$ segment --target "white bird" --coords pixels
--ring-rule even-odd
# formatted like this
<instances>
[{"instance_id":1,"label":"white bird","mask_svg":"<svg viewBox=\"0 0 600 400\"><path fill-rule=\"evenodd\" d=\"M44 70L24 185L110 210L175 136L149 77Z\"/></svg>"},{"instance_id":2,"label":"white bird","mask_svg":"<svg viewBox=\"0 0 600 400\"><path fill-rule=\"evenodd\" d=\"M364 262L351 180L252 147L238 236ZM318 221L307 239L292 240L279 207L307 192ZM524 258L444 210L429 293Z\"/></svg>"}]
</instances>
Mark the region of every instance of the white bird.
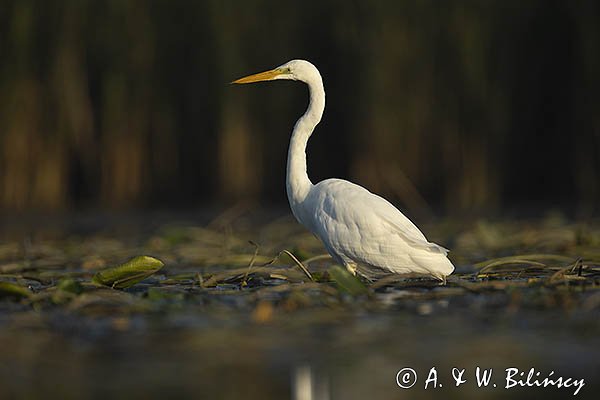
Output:
<instances>
[{"instance_id":1,"label":"white bird","mask_svg":"<svg viewBox=\"0 0 600 400\"><path fill-rule=\"evenodd\" d=\"M343 265L353 274L357 273L369 279L392 273L397 274L424 274L443 281L455 268L447 257L448 250L427 240L421 231L393 205L381 197L356 184L340 179L328 179L313 185L307 174L306 147L313 130L320 121L325 107L325 93L322 78L317 68L306 60L292 60L274 69L239 79L231 83L242 84L283 79L300 81L309 85L310 101L307 110L294 126L288 152L286 182L287 195L292 212L296 219L320 239L334 260Z\"/></svg>"}]
</instances>

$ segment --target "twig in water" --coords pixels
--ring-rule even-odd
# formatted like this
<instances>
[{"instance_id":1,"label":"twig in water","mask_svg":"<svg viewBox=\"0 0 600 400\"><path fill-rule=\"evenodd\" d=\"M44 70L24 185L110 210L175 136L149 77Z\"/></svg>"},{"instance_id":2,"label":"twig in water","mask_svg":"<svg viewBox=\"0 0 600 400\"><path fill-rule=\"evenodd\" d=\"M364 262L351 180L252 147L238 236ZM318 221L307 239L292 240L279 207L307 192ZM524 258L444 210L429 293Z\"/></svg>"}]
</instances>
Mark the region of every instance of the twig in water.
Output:
<instances>
[{"instance_id":1,"label":"twig in water","mask_svg":"<svg viewBox=\"0 0 600 400\"><path fill-rule=\"evenodd\" d=\"M302 270L307 276L311 281L314 281L313 277L307 269L293 254L287 250L283 250L279 255L278 257L283 253L287 254Z\"/></svg>"},{"instance_id":2,"label":"twig in water","mask_svg":"<svg viewBox=\"0 0 600 400\"><path fill-rule=\"evenodd\" d=\"M573 264L573 268L571 269L571 273L573 273L577 268L578 266L581 269L583 262L582 258L578 258Z\"/></svg>"},{"instance_id":3,"label":"twig in water","mask_svg":"<svg viewBox=\"0 0 600 400\"><path fill-rule=\"evenodd\" d=\"M286 250L282 250L278 255L271 260L261 265L263 268L272 264L280 258L282 254L285 254L289 256L295 263L305 274L310 280L314 282L314 279L308 270L290 251Z\"/></svg>"},{"instance_id":4,"label":"twig in water","mask_svg":"<svg viewBox=\"0 0 600 400\"><path fill-rule=\"evenodd\" d=\"M574 263L563 268L559 270L550 276L547 280L548 282L552 283L557 281L561 279L565 279L565 275L568 271L569 272L573 273L577 267L578 265L582 265L582 259L578 258Z\"/></svg>"},{"instance_id":5,"label":"twig in water","mask_svg":"<svg viewBox=\"0 0 600 400\"><path fill-rule=\"evenodd\" d=\"M242 286L246 286L247 284L247 278L250 272L250 271L254 264L259 251L259 245L256 243L252 241L248 241L249 243L255 247L255 251L249 263L248 268L246 272L242 281Z\"/></svg>"}]
</instances>

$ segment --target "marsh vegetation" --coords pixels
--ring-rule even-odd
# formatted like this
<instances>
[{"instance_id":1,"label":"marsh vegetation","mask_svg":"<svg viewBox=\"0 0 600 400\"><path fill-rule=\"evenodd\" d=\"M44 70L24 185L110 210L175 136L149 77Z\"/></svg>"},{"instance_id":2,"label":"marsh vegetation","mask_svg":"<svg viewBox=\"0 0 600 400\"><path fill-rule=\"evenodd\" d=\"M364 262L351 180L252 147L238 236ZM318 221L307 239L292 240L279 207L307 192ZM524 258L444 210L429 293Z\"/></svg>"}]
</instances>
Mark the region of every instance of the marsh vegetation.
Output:
<instances>
[{"instance_id":1,"label":"marsh vegetation","mask_svg":"<svg viewBox=\"0 0 600 400\"><path fill-rule=\"evenodd\" d=\"M315 384L335 398L362 398L369 393L390 398L404 395L394 382L395 373L405 365L422 372L434 365L441 370L453 367L531 367L586 378L583 396L597 390L600 326L600 228L592 222L571 222L556 214L540 220L447 220L425 227L431 238L452 248L451 258L458 268L445 285L423 278L392 279L365 286L332 265L319 242L287 216L276 217L246 213L240 216L224 214L206 223L194 217L138 216L113 220L93 218L62 226L63 219L47 222L24 236L21 225L4 231L0 254L0 382L2 398L27 397L94 398L104 395L132 398L163 395L232 398L284 398L290 395L298 368L309 367ZM117 285L98 281L98 274L141 254L161 259L163 267L151 260L146 275ZM479 392L473 387L450 388L450 375L444 374L445 396L461 398L470 393L494 398L503 393L493 391ZM311 271L312 280L281 250L289 250ZM544 396L560 398L566 394L559 389L543 390ZM531 388L510 393L524 398L531 395ZM414 388L410 397L428 396L421 388ZM148 260L135 261L148 266Z\"/></svg>"}]
</instances>

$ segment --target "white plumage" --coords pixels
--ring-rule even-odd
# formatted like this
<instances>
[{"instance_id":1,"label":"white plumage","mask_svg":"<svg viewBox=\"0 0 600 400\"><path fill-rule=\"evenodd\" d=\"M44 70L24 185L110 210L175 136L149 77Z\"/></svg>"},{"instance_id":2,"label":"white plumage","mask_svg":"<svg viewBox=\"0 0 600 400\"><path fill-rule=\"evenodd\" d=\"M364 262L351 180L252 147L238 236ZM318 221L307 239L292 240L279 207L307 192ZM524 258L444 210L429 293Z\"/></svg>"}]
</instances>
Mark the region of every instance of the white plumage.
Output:
<instances>
[{"instance_id":1,"label":"white plumage","mask_svg":"<svg viewBox=\"0 0 600 400\"><path fill-rule=\"evenodd\" d=\"M454 267L447 257L448 250L427 240L421 231L391 203L360 186L341 179L328 179L313 185L307 176L306 157L306 146L309 138L322 116L325 105L325 94L321 76L315 66L304 60L293 60L275 69L236 80L232 83L245 83L281 79L298 80L307 84L310 92L310 101L307 111L296 123L291 137L288 155L286 185L289 204L296 219L319 238L336 262L341 263L353 273L358 273L370 279L376 278L386 273L406 274L413 273L429 275L441 280L453 272Z\"/></svg>"}]
</instances>

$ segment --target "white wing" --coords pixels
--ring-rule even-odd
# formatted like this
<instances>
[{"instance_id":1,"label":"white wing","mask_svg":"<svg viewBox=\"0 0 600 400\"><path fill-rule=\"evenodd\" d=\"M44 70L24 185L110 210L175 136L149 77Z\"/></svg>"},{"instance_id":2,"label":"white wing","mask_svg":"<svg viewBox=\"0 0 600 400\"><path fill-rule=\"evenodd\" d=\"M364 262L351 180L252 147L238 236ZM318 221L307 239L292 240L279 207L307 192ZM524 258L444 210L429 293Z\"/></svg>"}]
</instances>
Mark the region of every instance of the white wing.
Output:
<instances>
[{"instance_id":1,"label":"white wing","mask_svg":"<svg viewBox=\"0 0 600 400\"><path fill-rule=\"evenodd\" d=\"M420 230L406 217L388 201L351 182L337 179L328 179L314 186L308 196L303 207L305 211L299 219L322 240L331 254L341 262L365 264L399 273L415 272L443 276L450 274L454 268L446 257L448 250L434 243L429 242Z\"/></svg>"}]
</instances>

